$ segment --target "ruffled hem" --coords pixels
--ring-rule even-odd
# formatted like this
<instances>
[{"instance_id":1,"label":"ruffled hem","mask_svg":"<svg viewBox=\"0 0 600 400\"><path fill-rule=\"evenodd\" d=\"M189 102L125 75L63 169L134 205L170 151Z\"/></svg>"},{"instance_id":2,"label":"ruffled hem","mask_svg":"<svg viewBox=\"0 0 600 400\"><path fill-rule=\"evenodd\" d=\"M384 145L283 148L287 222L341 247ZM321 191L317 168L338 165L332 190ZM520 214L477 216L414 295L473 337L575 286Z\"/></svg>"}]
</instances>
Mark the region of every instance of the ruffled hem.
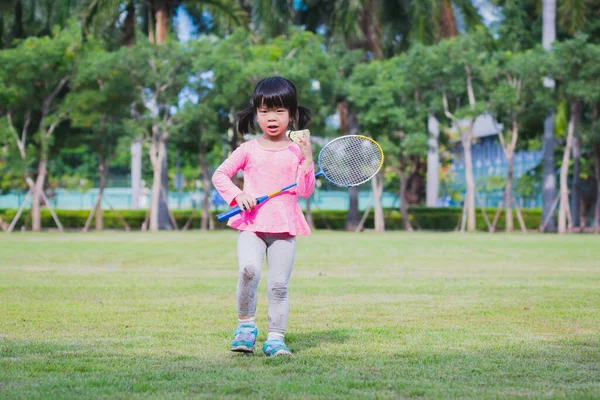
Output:
<instances>
[{"instance_id":1,"label":"ruffled hem","mask_svg":"<svg viewBox=\"0 0 600 400\"><path fill-rule=\"evenodd\" d=\"M311 235L311 230L296 199L292 202L286 201L278 201L274 199L266 201L258 206L252 211L248 213L243 213L230 218L227 225L235 229L257 232L274 233L288 233L295 236L300 235Z\"/></svg>"}]
</instances>

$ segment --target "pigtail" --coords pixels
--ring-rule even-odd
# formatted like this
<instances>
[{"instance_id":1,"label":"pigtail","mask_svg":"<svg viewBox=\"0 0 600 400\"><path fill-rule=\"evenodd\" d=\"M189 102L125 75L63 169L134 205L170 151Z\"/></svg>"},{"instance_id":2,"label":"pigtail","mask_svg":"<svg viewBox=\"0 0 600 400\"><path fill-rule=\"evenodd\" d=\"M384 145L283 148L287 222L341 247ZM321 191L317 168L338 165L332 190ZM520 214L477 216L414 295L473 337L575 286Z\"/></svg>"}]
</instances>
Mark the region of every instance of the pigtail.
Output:
<instances>
[{"instance_id":1,"label":"pigtail","mask_svg":"<svg viewBox=\"0 0 600 400\"><path fill-rule=\"evenodd\" d=\"M310 121L312 116L312 112L311 110L307 108L302 106L298 106L297 113L297 121L296 121L298 129L303 129L307 126Z\"/></svg>"},{"instance_id":2,"label":"pigtail","mask_svg":"<svg viewBox=\"0 0 600 400\"><path fill-rule=\"evenodd\" d=\"M236 126L237 132L240 132L242 134L253 132L255 128L255 121L254 108L251 106L240 112L236 113Z\"/></svg>"}]
</instances>

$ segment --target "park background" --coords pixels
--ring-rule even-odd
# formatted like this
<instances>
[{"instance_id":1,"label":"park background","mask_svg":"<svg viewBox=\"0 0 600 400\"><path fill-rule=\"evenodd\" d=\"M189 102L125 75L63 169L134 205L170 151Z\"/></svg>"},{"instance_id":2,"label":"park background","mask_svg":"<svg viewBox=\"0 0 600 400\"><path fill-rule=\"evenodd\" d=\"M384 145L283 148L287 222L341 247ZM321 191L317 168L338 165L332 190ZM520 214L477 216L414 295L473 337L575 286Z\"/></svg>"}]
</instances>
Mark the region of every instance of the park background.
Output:
<instances>
[{"instance_id":1,"label":"park background","mask_svg":"<svg viewBox=\"0 0 600 400\"><path fill-rule=\"evenodd\" d=\"M600 2L594 0L5 0L0 1L0 228L13 233L0 235L0 397L9 399L152 398L374 399L541 398L600 399L600 246L598 232L600 208L600 129L597 124L600 95ZM375 138L385 150L385 167L373 180L355 189L340 189L322 181L309 201L299 201L314 230L312 236L300 237L290 287L290 316L285 340L294 355L288 359L268 359L261 352L267 322L265 281L259 285L257 351L245 357L228 351L236 324L236 232L213 217L226 207L211 187L210 176L221 161L246 139L235 131L233 115L247 106L257 80L275 74L291 78L299 90L301 103L315 111L311 129L315 155L327 141L345 134L362 134Z\"/></svg>"},{"instance_id":2,"label":"park background","mask_svg":"<svg viewBox=\"0 0 600 400\"><path fill-rule=\"evenodd\" d=\"M340 228L340 217L346 230L424 229L574 231L598 230L600 214L600 136L597 122L600 93L598 5L593 1L566 1L557 3L497 1L289 1L30 1L14 0L3 3L1 23L0 128L0 214L3 229L104 228L103 212L110 228L141 229L221 228L212 215L226 207L209 180L217 165L242 142L254 136L241 137L235 130L234 113L246 107L255 83L264 76L283 75L296 82L302 103L315 111L311 129L316 154L325 142L342 134L365 134L380 142L386 153L384 169L371 183L347 190L320 182L314 196L302 206L312 226Z\"/></svg>"}]
</instances>

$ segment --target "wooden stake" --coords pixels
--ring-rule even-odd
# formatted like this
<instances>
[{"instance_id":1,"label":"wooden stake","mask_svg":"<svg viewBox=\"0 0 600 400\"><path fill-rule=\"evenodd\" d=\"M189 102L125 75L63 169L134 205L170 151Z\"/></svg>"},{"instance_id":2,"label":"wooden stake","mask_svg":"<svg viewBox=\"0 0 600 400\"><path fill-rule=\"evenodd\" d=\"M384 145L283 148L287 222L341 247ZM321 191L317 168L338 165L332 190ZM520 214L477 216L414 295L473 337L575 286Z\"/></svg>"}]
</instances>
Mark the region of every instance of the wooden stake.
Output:
<instances>
[{"instance_id":1,"label":"wooden stake","mask_svg":"<svg viewBox=\"0 0 600 400\"><path fill-rule=\"evenodd\" d=\"M494 232L498 221L502 211L504 202L504 198L500 200L492 225L492 229L491 232Z\"/></svg>"},{"instance_id":2,"label":"wooden stake","mask_svg":"<svg viewBox=\"0 0 600 400\"><path fill-rule=\"evenodd\" d=\"M82 232L87 232L91 224L91 222L97 208L98 207L101 200L101 196L98 196L94 206L90 212L83 229L82 228Z\"/></svg>"},{"instance_id":3,"label":"wooden stake","mask_svg":"<svg viewBox=\"0 0 600 400\"><path fill-rule=\"evenodd\" d=\"M360 221L355 230L355 232L361 232L363 229L364 225L372 207L373 202L373 198L371 198L371 200Z\"/></svg>"},{"instance_id":4,"label":"wooden stake","mask_svg":"<svg viewBox=\"0 0 600 400\"><path fill-rule=\"evenodd\" d=\"M115 209L113 207L109 201L105 198L102 199L108 204L108 205L111 210L112 211L113 211L124 227L126 231L130 231L130 227L126 221L119 212Z\"/></svg>"},{"instance_id":5,"label":"wooden stake","mask_svg":"<svg viewBox=\"0 0 600 400\"><path fill-rule=\"evenodd\" d=\"M485 221L488 228L489 232L492 232L492 228L486 211L480 198L477 192L478 191L475 191L475 195L476 199L479 204Z\"/></svg>"},{"instance_id":6,"label":"wooden stake","mask_svg":"<svg viewBox=\"0 0 600 400\"><path fill-rule=\"evenodd\" d=\"M521 229L523 233L527 233L527 231L522 214L518 205L514 197L512 199L513 205L515 209L517 216L517 218L521 227Z\"/></svg>"},{"instance_id":7,"label":"wooden stake","mask_svg":"<svg viewBox=\"0 0 600 400\"><path fill-rule=\"evenodd\" d=\"M190 216L186 222L183 228L182 229L183 231L187 231L189 228L193 219L193 218L197 212L197 208L194 208Z\"/></svg>"},{"instance_id":8,"label":"wooden stake","mask_svg":"<svg viewBox=\"0 0 600 400\"><path fill-rule=\"evenodd\" d=\"M41 192L42 197L44 200L48 209L49 209L54 220L60 232L63 232L63 228L48 198L43 190Z\"/></svg>"},{"instance_id":9,"label":"wooden stake","mask_svg":"<svg viewBox=\"0 0 600 400\"><path fill-rule=\"evenodd\" d=\"M21 205L11 223L8 229L7 233L11 233L14 228L21 215L25 205L27 202L31 194L31 190L29 190L26 195Z\"/></svg>"},{"instance_id":10,"label":"wooden stake","mask_svg":"<svg viewBox=\"0 0 600 400\"><path fill-rule=\"evenodd\" d=\"M550 219L553 215L557 205L560 197L560 192L556 197L551 207L550 211L545 220L540 228L540 232L544 232L545 228L548 223Z\"/></svg>"}]
</instances>

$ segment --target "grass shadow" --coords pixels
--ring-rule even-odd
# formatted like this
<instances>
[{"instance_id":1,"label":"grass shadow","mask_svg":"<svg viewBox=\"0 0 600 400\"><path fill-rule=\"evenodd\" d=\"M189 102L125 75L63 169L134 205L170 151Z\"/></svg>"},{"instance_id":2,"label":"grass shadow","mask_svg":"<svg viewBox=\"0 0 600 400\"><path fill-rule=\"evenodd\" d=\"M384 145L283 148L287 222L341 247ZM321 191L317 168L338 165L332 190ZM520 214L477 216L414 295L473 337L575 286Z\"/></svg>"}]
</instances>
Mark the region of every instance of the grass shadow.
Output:
<instances>
[{"instance_id":1,"label":"grass shadow","mask_svg":"<svg viewBox=\"0 0 600 400\"><path fill-rule=\"evenodd\" d=\"M346 342L350 337L349 330L345 329L335 329L326 331L310 332L290 333L286 334L286 341L289 347L293 347L292 351L296 354L308 349L318 347L324 344L333 343L337 344Z\"/></svg>"}]
</instances>

